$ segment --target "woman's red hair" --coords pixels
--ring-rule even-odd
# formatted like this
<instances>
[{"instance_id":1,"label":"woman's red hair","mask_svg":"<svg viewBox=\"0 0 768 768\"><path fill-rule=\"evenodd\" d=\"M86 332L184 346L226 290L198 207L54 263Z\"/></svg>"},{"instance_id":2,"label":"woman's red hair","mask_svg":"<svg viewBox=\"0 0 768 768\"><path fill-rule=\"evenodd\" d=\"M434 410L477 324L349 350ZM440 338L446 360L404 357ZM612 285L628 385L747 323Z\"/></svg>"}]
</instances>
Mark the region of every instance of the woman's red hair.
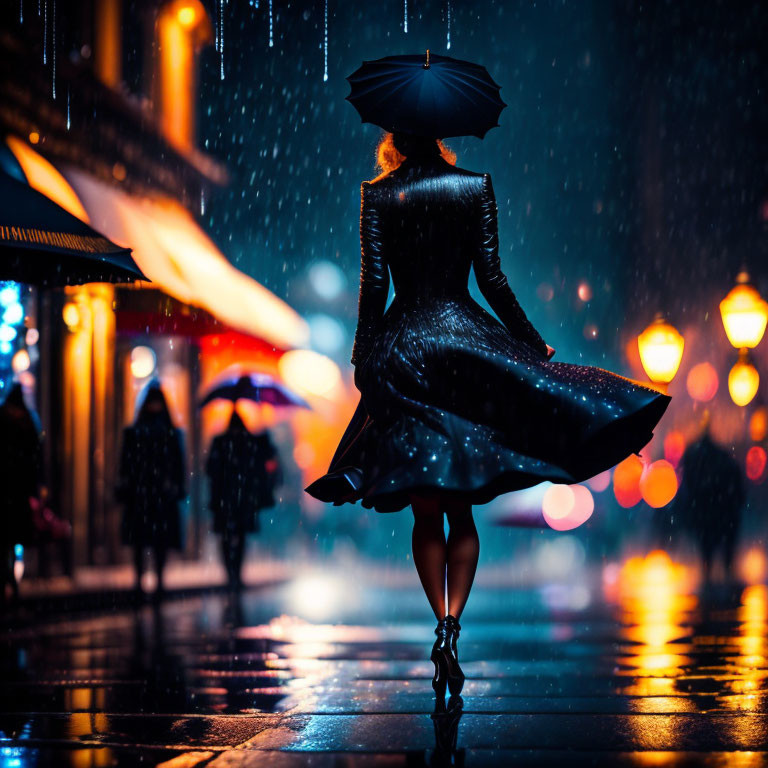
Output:
<instances>
[{"instance_id":1,"label":"woman's red hair","mask_svg":"<svg viewBox=\"0 0 768 768\"><path fill-rule=\"evenodd\" d=\"M388 174L398 168L405 159L405 156L397 150L392 133L386 133L382 138L378 145L376 154L377 162L377 166L382 170L379 178ZM456 164L456 154L446 147L442 141L438 139L437 144L440 152L440 156L447 162L452 165Z\"/></svg>"}]
</instances>

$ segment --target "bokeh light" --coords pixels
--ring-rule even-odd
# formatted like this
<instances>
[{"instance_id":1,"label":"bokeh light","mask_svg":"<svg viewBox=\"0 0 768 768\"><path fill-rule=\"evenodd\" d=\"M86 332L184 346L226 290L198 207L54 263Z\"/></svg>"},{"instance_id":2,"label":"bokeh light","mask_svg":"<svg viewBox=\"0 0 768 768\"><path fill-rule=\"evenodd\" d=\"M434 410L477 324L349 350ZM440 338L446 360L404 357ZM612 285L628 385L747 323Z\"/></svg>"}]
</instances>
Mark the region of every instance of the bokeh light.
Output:
<instances>
[{"instance_id":1,"label":"bokeh light","mask_svg":"<svg viewBox=\"0 0 768 768\"><path fill-rule=\"evenodd\" d=\"M708 402L714 398L719 388L719 378L716 369L709 362L702 362L692 367L688 373L686 380L686 384L687 390L691 398L699 402Z\"/></svg>"},{"instance_id":2,"label":"bokeh light","mask_svg":"<svg viewBox=\"0 0 768 768\"><path fill-rule=\"evenodd\" d=\"M594 509L594 500L588 488L582 485L570 485L552 484L545 493L542 502L542 513L547 524L553 529L559 531L571 530L580 526L590 518Z\"/></svg>"},{"instance_id":3,"label":"bokeh light","mask_svg":"<svg viewBox=\"0 0 768 768\"><path fill-rule=\"evenodd\" d=\"M12 369L15 374L18 374L28 370L31 364L30 355L26 349L19 349L14 355L12 359Z\"/></svg>"},{"instance_id":4,"label":"bokeh light","mask_svg":"<svg viewBox=\"0 0 768 768\"><path fill-rule=\"evenodd\" d=\"M749 425L749 437L754 442L760 442L764 440L768 434L768 409L764 406L759 406L753 413L750 418Z\"/></svg>"},{"instance_id":5,"label":"bokeh light","mask_svg":"<svg viewBox=\"0 0 768 768\"><path fill-rule=\"evenodd\" d=\"M577 291L579 299L583 302L588 302L592 299L593 293L591 288L589 284L585 282L580 283Z\"/></svg>"},{"instance_id":6,"label":"bokeh light","mask_svg":"<svg viewBox=\"0 0 768 768\"><path fill-rule=\"evenodd\" d=\"M676 430L672 430L665 436L663 446L664 457L672 466L677 467L685 451L686 443L684 435Z\"/></svg>"},{"instance_id":7,"label":"bokeh light","mask_svg":"<svg viewBox=\"0 0 768 768\"><path fill-rule=\"evenodd\" d=\"M156 365L156 355L152 348L145 346L137 346L131 351L130 362L130 367L132 375L137 379L143 379L149 377L154 372Z\"/></svg>"},{"instance_id":8,"label":"bokeh light","mask_svg":"<svg viewBox=\"0 0 768 768\"><path fill-rule=\"evenodd\" d=\"M640 481L645 465L638 455L632 454L615 467L613 475L614 494L617 501L622 507L629 508L640 502L642 498L640 487Z\"/></svg>"},{"instance_id":9,"label":"bokeh light","mask_svg":"<svg viewBox=\"0 0 768 768\"><path fill-rule=\"evenodd\" d=\"M291 350L281 356L278 363L279 373L289 387L300 392L322 396L327 395L341 383L341 375L338 367L333 361L321 354L308 350Z\"/></svg>"},{"instance_id":10,"label":"bokeh light","mask_svg":"<svg viewBox=\"0 0 768 768\"><path fill-rule=\"evenodd\" d=\"M308 273L309 281L314 291L322 298L328 300L334 300L343 292L346 286L346 278L342 270L335 264L326 260L322 260L317 262L310 266Z\"/></svg>"},{"instance_id":11,"label":"bokeh light","mask_svg":"<svg viewBox=\"0 0 768 768\"><path fill-rule=\"evenodd\" d=\"M766 465L768 458L765 449L761 446L752 446L747 453L745 463L745 469L747 477L754 482L761 482L765 476Z\"/></svg>"},{"instance_id":12,"label":"bokeh light","mask_svg":"<svg viewBox=\"0 0 768 768\"><path fill-rule=\"evenodd\" d=\"M587 486L594 492L603 492L609 487L611 480L611 470L607 470L591 478L587 482Z\"/></svg>"},{"instance_id":13,"label":"bokeh light","mask_svg":"<svg viewBox=\"0 0 768 768\"><path fill-rule=\"evenodd\" d=\"M678 490L678 482L675 470L671 463L662 459L651 463L641 475L639 486L643 500L650 506L654 508L664 507L672 501Z\"/></svg>"}]
</instances>

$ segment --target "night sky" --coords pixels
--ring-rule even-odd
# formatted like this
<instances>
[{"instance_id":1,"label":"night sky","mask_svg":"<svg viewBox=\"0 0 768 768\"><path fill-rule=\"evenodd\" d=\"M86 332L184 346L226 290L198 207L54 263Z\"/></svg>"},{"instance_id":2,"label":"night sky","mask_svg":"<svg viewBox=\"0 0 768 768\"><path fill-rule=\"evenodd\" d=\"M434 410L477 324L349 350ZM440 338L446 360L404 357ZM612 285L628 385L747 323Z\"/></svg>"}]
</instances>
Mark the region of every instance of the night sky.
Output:
<instances>
[{"instance_id":1,"label":"night sky","mask_svg":"<svg viewBox=\"0 0 768 768\"><path fill-rule=\"evenodd\" d=\"M375 176L374 150L381 131L361 121L345 97L349 90L345 79L365 58L430 50L483 63L500 85L508 106L486 139L451 139L460 167L491 172L498 200L502 264L522 305L547 340L574 361L615 363L625 334L640 331L660 308L679 323L727 291L741 265L748 265L760 288L766 251L763 207L766 190L765 54L760 51L766 25L757 3L482 2L451 2L451 49L447 50L446 2L408 2L408 33L403 32L403 0L374 3L329 2L328 82L323 82L323 2L273 3L273 47L269 47L269 4L234 0L224 7L224 81L220 80L220 58L212 46L202 53L199 139L201 146L227 163L232 183L208 201L203 221L230 259L307 313L322 312L342 319L353 330L357 294L359 183ZM319 260L334 261L347 276L347 289L335 302L320 299L307 287L307 266ZM587 281L593 296L586 304L576 294L581 281ZM698 291L686 290L694 273Z\"/></svg>"}]
</instances>

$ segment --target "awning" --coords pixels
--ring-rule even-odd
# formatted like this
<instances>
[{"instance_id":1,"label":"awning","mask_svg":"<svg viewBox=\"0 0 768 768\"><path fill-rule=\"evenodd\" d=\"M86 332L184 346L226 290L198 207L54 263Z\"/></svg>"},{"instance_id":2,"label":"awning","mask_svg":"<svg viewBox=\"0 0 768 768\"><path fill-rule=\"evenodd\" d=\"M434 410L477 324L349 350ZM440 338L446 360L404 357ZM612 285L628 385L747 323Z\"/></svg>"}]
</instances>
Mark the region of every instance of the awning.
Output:
<instances>
[{"instance_id":1,"label":"awning","mask_svg":"<svg viewBox=\"0 0 768 768\"><path fill-rule=\"evenodd\" d=\"M185 208L173 198L132 196L77 169L62 169L63 175L29 145L18 139L9 139L8 144L22 167L30 185L48 196L112 240L133 250L133 258L152 283L176 299L206 310L218 320L234 330L260 338L283 349L306 346L310 337L307 324L291 307L266 288L231 265Z\"/></svg>"},{"instance_id":2,"label":"awning","mask_svg":"<svg viewBox=\"0 0 768 768\"><path fill-rule=\"evenodd\" d=\"M64 174L82 202L93 226L116 241L129 244L133 251L133 257L152 282L173 297L206 310L219 320L235 330L262 338L282 348L304 346L309 340L308 325L291 307L260 284L231 265L182 205L169 198L138 198L97 180L82 171L65 168Z\"/></svg>"}]
</instances>

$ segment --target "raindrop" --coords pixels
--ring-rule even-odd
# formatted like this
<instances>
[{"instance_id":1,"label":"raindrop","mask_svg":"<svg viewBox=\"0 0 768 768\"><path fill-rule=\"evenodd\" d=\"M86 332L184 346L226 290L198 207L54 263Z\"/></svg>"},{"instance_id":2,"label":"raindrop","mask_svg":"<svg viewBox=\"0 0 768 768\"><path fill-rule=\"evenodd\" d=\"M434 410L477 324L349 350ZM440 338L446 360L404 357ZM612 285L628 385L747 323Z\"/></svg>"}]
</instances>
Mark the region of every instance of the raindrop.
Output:
<instances>
[{"instance_id":1,"label":"raindrop","mask_svg":"<svg viewBox=\"0 0 768 768\"><path fill-rule=\"evenodd\" d=\"M205 214L205 190L201 188L200 201L200 214L203 215Z\"/></svg>"},{"instance_id":2,"label":"raindrop","mask_svg":"<svg viewBox=\"0 0 768 768\"><path fill-rule=\"evenodd\" d=\"M67 91L67 99L66 122L66 127L69 131L71 126L70 111L70 91L68 86Z\"/></svg>"},{"instance_id":3,"label":"raindrop","mask_svg":"<svg viewBox=\"0 0 768 768\"><path fill-rule=\"evenodd\" d=\"M324 5L324 72L323 81L327 83L328 77L328 0L325 0Z\"/></svg>"},{"instance_id":4,"label":"raindrop","mask_svg":"<svg viewBox=\"0 0 768 768\"><path fill-rule=\"evenodd\" d=\"M224 65L224 7L227 0L220 0L219 27L219 47L218 47L220 54L220 78L223 82L225 78Z\"/></svg>"},{"instance_id":5,"label":"raindrop","mask_svg":"<svg viewBox=\"0 0 768 768\"><path fill-rule=\"evenodd\" d=\"M52 0L53 3L52 8L52 33L51 46L52 68L52 95L53 99L56 99L56 0Z\"/></svg>"},{"instance_id":6,"label":"raindrop","mask_svg":"<svg viewBox=\"0 0 768 768\"><path fill-rule=\"evenodd\" d=\"M43 11L43 63L47 65L47 29L48 25L47 20L48 0L44 0Z\"/></svg>"},{"instance_id":7,"label":"raindrop","mask_svg":"<svg viewBox=\"0 0 768 768\"><path fill-rule=\"evenodd\" d=\"M404 0L403 15L403 21L404 33L408 33L408 0Z\"/></svg>"},{"instance_id":8,"label":"raindrop","mask_svg":"<svg viewBox=\"0 0 768 768\"><path fill-rule=\"evenodd\" d=\"M273 0L269 0L269 47L273 47Z\"/></svg>"},{"instance_id":9,"label":"raindrop","mask_svg":"<svg viewBox=\"0 0 768 768\"><path fill-rule=\"evenodd\" d=\"M451 47L451 5L450 0L447 0L446 5L447 33L446 31L446 47L449 51Z\"/></svg>"},{"instance_id":10,"label":"raindrop","mask_svg":"<svg viewBox=\"0 0 768 768\"><path fill-rule=\"evenodd\" d=\"M23 0L20 0L19 11L19 20L22 25L24 21L24 13Z\"/></svg>"}]
</instances>

